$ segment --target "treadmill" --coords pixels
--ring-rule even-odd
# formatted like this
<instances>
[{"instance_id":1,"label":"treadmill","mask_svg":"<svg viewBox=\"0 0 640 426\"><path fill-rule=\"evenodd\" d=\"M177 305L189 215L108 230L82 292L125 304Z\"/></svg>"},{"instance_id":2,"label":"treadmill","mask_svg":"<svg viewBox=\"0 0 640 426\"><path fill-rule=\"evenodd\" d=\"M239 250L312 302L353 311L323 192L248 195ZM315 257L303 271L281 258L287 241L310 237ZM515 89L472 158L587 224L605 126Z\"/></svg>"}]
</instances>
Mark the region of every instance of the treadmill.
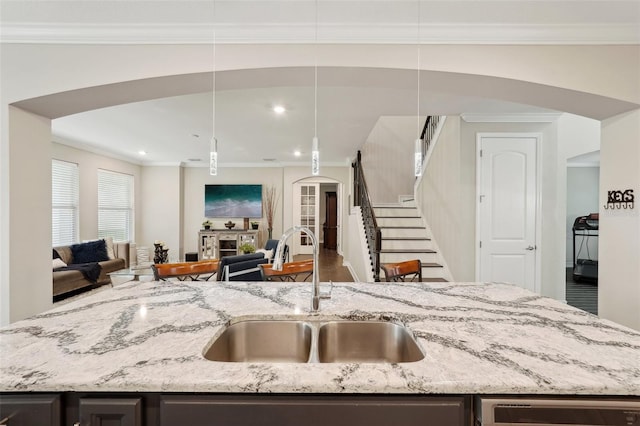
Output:
<instances>
[{"instance_id":1,"label":"treadmill","mask_svg":"<svg viewBox=\"0 0 640 426\"><path fill-rule=\"evenodd\" d=\"M587 248L587 257L580 257L584 255L582 250L588 243L589 237L598 237L599 227L599 213L593 213L586 216L580 216L575 219L572 229L573 233L573 280L577 282L582 280L586 280L597 283L598 277L598 259L592 259ZM576 240L577 236L581 238L579 251L576 253Z\"/></svg>"}]
</instances>

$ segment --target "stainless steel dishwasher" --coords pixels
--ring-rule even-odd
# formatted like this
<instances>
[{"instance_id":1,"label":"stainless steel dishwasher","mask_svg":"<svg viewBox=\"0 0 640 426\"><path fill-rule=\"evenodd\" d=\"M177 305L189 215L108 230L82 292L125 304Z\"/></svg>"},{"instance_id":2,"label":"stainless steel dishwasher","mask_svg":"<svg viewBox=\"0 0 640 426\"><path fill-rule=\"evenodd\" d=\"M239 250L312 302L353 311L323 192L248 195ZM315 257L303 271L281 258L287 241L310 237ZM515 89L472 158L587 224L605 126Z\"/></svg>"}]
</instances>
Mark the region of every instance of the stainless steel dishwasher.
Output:
<instances>
[{"instance_id":1,"label":"stainless steel dishwasher","mask_svg":"<svg viewBox=\"0 0 640 426\"><path fill-rule=\"evenodd\" d=\"M640 398L625 399L593 398L541 398L529 397L523 398L476 397L474 401L475 419L475 426L543 426L548 425L611 426L640 426Z\"/></svg>"}]
</instances>

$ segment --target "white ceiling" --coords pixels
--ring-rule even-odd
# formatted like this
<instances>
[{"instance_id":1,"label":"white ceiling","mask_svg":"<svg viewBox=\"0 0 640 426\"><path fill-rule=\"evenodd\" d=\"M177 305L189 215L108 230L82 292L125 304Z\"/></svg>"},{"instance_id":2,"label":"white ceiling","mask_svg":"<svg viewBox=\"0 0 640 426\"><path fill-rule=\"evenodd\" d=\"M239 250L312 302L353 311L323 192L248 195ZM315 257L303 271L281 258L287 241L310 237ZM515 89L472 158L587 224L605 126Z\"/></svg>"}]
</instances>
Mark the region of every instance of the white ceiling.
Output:
<instances>
[{"instance_id":1,"label":"white ceiling","mask_svg":"<svg viewBox=\"0 0 640 426\"><path fill-rule=\"evenodd\" d=\"M219 1L107 1L101 0L63 1L3 0L0 4L2 42L119 43L160 43L164 42L209 43L214 27L218 41L230 43L263 42L306 43L316 41L323 43L415 43L419 38L422 43L638 43L640 39L640 1L522 0L415 1L391 0L357 1L349 0ZM280 81L293 81L297 84L254 84L273 70L218 73L215 98L216 127L221 163L229 165L254 164L274 164L264 159L274 159L277 164L306 163L314 129L313 68L279 70L290 75ZM213 95L207 92L110 107L53 119L54 140L148 164L174 163L206 158L212 127ZM381 88L358 84L336 84L349 69L320 69L318 73L318 129L323 163L344 164L363 143L380 116L415 116L417 111L416 73L408 71L384 71L393 83ZM504 114L549 112L540 108L492 99L471 97L422 88L420 95L420 114ZM289 111L278 117L270 110L274 104L283 104ZM304 152L300 159L292 156L295 149ZM148 151L146 157L140 157L138 150Z\"/></svg>"}]
</instances>

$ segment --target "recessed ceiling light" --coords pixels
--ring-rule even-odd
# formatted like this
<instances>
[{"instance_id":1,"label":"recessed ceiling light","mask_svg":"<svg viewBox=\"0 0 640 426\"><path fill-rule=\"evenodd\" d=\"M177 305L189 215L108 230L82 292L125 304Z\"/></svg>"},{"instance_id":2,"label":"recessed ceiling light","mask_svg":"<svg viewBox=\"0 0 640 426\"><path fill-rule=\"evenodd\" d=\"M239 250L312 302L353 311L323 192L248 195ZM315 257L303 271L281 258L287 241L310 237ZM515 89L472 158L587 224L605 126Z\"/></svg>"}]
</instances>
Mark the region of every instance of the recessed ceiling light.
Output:
<instances>
[{"instance_id":1,"label":"recessed ceiling light","mask_svg":"<svg viewBox=\"0 0 640 426\"><path fill-rule=\"evenodd\" d=\"M273 111L278 114L282 114L286 111L285 107L280 105L277 105L273 107Z\"/></svg>"},{"instance_id":2,"label":"recessed ceiling light","mask_svg":"<svg viewBox=\"0 0 640 426\"><path fill-rule=\"evenodd\" d=\"M294 156L299 157L301 156L301 152L297 150L295 151L294 152Z\"/></svg>"},{"instance_id":3,"label":"recessed ceiling light","mask_svg":"<svg viewBox=\"0 0 640 426\"><path fill-rule=\"evenodd\" d=\"M141 150L137 153L139 153L139 155L143 156L147 154L147 152L143 150Z\"/></svg>"}]
</instances>

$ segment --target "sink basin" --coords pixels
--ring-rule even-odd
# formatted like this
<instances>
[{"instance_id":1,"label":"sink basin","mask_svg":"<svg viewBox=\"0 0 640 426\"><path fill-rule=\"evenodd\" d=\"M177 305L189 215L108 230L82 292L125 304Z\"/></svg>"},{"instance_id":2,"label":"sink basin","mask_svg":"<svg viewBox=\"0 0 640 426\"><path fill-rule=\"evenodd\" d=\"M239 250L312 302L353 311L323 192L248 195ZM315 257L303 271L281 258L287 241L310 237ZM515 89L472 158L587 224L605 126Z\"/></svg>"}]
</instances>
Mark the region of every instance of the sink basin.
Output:
<instances>
[{"instance_id":1,"label":"sink basin","mask_svg":"<svg viewBox=\"0 0 640 426\"><path fill-rule=\"evenodd\" d=\"M229 362L237 362L348 363L356 362L377 363L398 363L419 361L425 357L410 331L401 325L382 321L357 321L339 320L331 321L309 320L269 320L248 320L235 323L226 328L222 333L204 352L204 358L212 361Z\"/></svg>"},{"instance_id":2,"label":"sink basin","mask_svg":"<svg viewBox=\"0 0 640 426\"><path fill-rule=\"evenodd\" d=\"M233 324L224 330L211 346L204 354L205 358L212 361L235 362L282 362L307 363L310 354L312 338L312 328L309 323L302 321L289 321L257 320L255 321L244 321Z\"/></svg>"},{"instance_id":3,"label":"sink basin","mask_svg":"<svg viewBox=\"0 0 640 426\"><path fill-rule=\"evenodd\" d=\"M393 323L378 321L332 321L320 326L318 337L318 359L320 363L343 362L394 363L419 361L425 357L411 333L405 327Z\"/></svg>"}]
</instances>

